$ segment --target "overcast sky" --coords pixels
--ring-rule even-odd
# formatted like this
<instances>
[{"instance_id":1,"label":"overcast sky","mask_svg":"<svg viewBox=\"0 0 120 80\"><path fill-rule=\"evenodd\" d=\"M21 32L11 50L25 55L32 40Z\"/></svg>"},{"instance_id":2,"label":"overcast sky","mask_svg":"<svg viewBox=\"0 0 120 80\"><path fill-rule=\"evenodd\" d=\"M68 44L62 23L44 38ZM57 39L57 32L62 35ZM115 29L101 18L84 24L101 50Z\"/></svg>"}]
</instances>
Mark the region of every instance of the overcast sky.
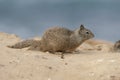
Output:
<instances>
[{"instance_id":1,"label":"overcast sky","mask_svg":"<svg viewBox=\"0 0 120 80\"><path fill-rule=\"evenodd\" d=\"M59 26L63 26L72 29L79 27L80 24L84 24L87 28L89 28L95 33L96 37L96 38L103 39L111 41L115 41L119 39L120 31L120 0L0 0L0 31L2 32L13 33L23 38L27 38L39 35L41 36L41 35L44 31L46 29L49 27L57 25Z\"/></svg>"}]
</instances>

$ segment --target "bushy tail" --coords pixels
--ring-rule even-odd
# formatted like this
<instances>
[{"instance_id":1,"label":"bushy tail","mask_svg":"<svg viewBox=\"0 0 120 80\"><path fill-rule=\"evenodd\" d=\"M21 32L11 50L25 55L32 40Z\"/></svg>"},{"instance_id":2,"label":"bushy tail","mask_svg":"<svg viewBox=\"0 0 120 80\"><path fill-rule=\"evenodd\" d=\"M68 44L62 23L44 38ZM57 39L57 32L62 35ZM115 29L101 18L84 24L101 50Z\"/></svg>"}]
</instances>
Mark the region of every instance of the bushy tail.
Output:
<instances>
[{"instance_id":1,"label":"bushy tail","mask_svg":"<svg viewBox=\"0 0 120 80\"><path fill-rule=\"evenodd\" d=\"M22 48L29 47L30 46L36 42L38 41L31 39L29 40L25 40L21 42L15 43L17 44L7 46L7 47L12 48L21 49Z\"/></svg>"}]
</instances>

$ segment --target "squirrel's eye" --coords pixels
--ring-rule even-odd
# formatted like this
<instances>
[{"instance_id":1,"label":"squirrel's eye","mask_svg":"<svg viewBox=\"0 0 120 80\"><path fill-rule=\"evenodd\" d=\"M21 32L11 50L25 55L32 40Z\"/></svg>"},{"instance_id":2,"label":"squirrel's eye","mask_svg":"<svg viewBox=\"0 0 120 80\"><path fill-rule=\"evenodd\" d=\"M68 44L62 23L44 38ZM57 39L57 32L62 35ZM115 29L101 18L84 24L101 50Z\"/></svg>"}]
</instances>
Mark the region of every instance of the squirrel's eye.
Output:
<instances>
[{"instance_id":1,"label":"squirrel's eye","mask_svg":"<svg viewBox=\"0 0 120 80\"><path fill-rule=\"evenodd\" d=\"M86 33L87 34L89 34L88 30Z\"/></svg>"}]
</instances>

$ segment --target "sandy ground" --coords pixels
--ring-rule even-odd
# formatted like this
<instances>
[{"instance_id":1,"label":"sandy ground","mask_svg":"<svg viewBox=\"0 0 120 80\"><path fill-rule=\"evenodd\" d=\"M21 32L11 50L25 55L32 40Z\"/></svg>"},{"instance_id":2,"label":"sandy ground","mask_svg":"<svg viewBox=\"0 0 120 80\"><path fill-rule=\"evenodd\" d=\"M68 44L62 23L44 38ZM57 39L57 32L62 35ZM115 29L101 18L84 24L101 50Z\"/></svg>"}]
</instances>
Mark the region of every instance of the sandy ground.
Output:
<instances>
[{"instance_id":1,"label":"sandy ground","mask_svg":"<svg viewBox=\"0 0 120 80\"><path fill-rule=\"evenodd\" d=\"M61 59L59 54L55 54L45 53L38 51L30 51L26 49L13 49L5 47L8 45L11 45L17 42L18 42L22 40L18 37L12 34L11 35L6 33L0 33L0 80L120 80L120 53L115 53L111 51L113 44L110 42L99 40L91 40L87 41L78 48L79 52L75 52L71 54L65 54L64 59Z\"/></svg>"}]
</instances>

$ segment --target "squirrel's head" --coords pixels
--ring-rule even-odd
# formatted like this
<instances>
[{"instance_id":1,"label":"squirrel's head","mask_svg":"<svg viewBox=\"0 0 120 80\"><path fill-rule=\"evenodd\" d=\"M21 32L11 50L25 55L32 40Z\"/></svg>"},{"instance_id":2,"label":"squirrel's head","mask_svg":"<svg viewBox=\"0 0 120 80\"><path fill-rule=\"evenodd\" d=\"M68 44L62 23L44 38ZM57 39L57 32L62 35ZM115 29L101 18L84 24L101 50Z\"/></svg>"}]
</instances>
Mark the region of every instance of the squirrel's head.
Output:
<instances>
[{"instance_id":1,"label":"squirrel's head","mask_svg":"<svg viewBox=\"0 0 120 80\"><path fill-rule=\"evenodd\" d=\"M79 35L84 39L82 40L87 40L94 37L94 34L88 29L87 29L82 25L81 24L78 34L79 32Z\"/></svg>"}]
</instances>

